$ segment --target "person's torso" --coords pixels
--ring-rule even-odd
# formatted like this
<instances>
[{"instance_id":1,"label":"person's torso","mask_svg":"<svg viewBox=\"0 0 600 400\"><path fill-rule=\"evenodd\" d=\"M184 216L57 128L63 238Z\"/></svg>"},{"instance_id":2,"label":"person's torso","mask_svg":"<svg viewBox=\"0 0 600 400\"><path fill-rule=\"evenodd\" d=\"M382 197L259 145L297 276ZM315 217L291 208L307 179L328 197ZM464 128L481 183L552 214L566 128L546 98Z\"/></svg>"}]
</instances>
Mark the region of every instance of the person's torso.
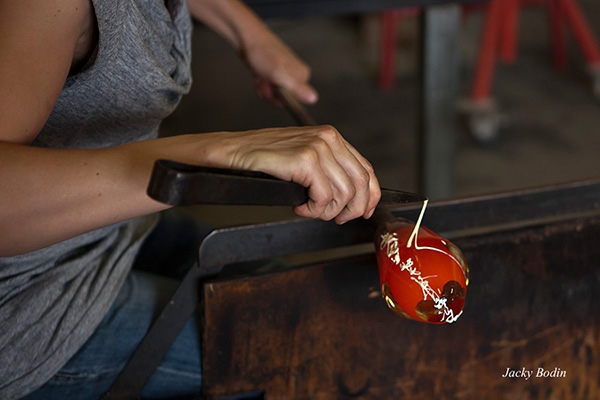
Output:
<instances>
[{"instance_id":1,"label":"person's torso","mask_svg":"<svg viewBox=\"0 0 600 400\"><path fill-rule=\"evenodd\" d=\"M69 77L48 121L32 145L50 148L101 148L156 137L161 120L174 110L182 95L188 91L191 83L190 65L191 55L191 24L184 0L151 0L93 0L99 31L99 40L95 54L81 72ZM0 259L0 364L11 368L0 368L0 398L7 399L17 398L36 388L52 376L77 350L91 334L110 306L131 266L141 243L152 228L155 218L147 217L99 229L43 249L19 256Z\"/></svg>"},{"instance_id":2,"label":"person's torso","mask_svg":"<svg viewBox=\"0 0 600 400\"><path fill-rule=\"evenodd\" d=\"M191 84L190 62L191 58L191 25L185 2L180 0L166 1L154 0L107 1L93 0L99 34L96 51L82 71L68 78L57 102L46 124L32 144L39 147L62 148L96 148L123 144L128 142L156 137L159 123L175 109L182 95L188 92Z\"/></svg>"}]
</instances>

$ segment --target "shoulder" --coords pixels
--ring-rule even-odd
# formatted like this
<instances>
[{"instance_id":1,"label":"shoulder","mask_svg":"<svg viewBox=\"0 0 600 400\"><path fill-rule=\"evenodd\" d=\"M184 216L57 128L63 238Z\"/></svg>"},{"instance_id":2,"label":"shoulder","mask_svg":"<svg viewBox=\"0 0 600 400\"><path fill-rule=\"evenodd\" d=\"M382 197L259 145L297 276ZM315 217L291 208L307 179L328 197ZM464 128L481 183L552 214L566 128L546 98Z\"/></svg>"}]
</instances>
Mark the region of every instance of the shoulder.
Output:
<instances>
[{"instance_id":1,"label":"shoulder","mask_svg":"<svg viewBox=\"0 0 600 400\"><path fill-rule=\"evenodd\" d=\"M69 31L73 33L77 33L84 29L87 22L86 18L90 11L94 12L91 0L46 0L42 1L34 0L0 0L0 27L7 29L12 29L28 21L35 21L38 25L25 27L34 31L38 31L48 25L54 25L56 33L63 31Z\"/></svg>"},{"instance_id":2,"label":"shoulder","mask_svg":"<svg viewBox=\"0 0 600 400\"><path fill-rule=\"evenodd\" d=\"M0 0L0 140L4 140L23 143L31 141L43 126L59 95L73 63L76 48L81 37L89 27L90 15L93 8L90 0Z\"/></svg>"}]
</instances>

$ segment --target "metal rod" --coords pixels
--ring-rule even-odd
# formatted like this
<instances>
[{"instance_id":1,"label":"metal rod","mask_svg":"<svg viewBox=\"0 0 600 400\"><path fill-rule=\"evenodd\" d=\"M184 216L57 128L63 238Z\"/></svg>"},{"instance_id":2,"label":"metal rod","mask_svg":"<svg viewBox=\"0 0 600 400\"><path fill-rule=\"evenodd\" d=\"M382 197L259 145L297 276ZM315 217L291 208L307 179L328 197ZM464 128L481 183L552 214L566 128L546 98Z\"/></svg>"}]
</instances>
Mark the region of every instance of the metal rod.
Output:
<instances>
[{"instance_id":1,"label":"metal rod","mask_svg":"<svg viewBox=\"0 0 600 400\"><path fill-rule=\"evenodd\" d=\"M425 7L422 15L421 26L422 30L421 79L421 97L420 120L418 181L420 186L418 191L428 197L434 199L447 198L453 195L455 178L454 173L458 121L456 107L458 96L458 84L460 73L460 8L458 4Z\"/></svg>"},{"instance_id":2,"label":"metal rod","mask_svg":"<svg viewBox=\"0 0 600 400\"><path fill-rule=\"evenodd\" d=\"M600 179L532 189L459 199L441 200L430 202L423 221L425 226L450 238L455 237L456 233L477 230L476 235L500 231L515 224L522 226L530 226L548 219L567 219L587 213L600 213ZM203 275L216 275L227 264L310 252L367 243L373 240L374 228L373 224L362 219L353 220L341 226L323 221L307 219L295 220L215 230L203 241L199 250L199 258ZM390 210L393 216L415 220L421 208L420 204Z\"/></svg>"},{"instance_id":3,"label":"metal rod","mask_svg":"<svg viewBox=\"0 0 600 400\"><path fill-rule=\"evenodd\" d=\"M279 87L276 90L277 95L284 107L296 121L300 126L313 126L317 125L316 120L311 116L303 105L287 90L283 88Z\"/></svg>"}]
</instances>

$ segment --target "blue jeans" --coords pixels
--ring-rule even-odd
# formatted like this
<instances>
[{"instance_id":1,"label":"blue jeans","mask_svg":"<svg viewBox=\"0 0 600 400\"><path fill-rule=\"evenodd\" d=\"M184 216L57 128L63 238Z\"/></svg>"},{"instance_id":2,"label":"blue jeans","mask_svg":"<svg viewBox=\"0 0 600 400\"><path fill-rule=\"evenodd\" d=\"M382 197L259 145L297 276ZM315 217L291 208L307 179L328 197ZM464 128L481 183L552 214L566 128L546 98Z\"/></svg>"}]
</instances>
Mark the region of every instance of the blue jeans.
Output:
<instances>
[{"instance_id":1,"label":"blue jeans","mask_svg":"<svg viewBox=\"0 0 600 400\"><path fill-rule=\"evenodd\" d=\"M92 336L78 352L50 381L27 397L27 399L62 400L97 399L107 391L146 333L152 322L167 302L177 286L179 278L192 266L197 256L198 245L208 230L182 214L170 211L163 214L159 223L142 248L134 266L110 310ZM201 395L200 319L196 316L190 319L159 366L149 380L142 393L143 399L199 399Z\"/></svg>"}]
</instances>

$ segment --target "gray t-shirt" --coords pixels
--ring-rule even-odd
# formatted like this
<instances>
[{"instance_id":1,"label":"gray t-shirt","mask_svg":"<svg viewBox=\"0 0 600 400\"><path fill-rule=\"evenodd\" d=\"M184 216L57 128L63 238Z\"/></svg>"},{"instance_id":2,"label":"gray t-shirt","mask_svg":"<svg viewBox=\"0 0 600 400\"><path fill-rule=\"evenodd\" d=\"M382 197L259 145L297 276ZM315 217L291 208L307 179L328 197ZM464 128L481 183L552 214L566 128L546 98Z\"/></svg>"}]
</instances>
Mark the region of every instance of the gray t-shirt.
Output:
<instances>
[{"instance_id":1,"label":"gray t-shirt","mask_svg":"<svg viewBox=\"0 0 600 400\"><path fill-rule=\"evenodd\" d=\"M42 131L32 146L52 148L97 148L157 137L160 122L175 109L182 95L188 92L191 84L190 62L191 58L191 24L185 0L147 0L93 0L99 28L99 42L94 59L82 72L68 78L59 99ZM99 229L31 253L0 259L0 399L15 399L33 391L54 375L87 340L107 312L127 274L142 242L154 225L156 216L149 216Z\"/></svg>"}]
</instances>

